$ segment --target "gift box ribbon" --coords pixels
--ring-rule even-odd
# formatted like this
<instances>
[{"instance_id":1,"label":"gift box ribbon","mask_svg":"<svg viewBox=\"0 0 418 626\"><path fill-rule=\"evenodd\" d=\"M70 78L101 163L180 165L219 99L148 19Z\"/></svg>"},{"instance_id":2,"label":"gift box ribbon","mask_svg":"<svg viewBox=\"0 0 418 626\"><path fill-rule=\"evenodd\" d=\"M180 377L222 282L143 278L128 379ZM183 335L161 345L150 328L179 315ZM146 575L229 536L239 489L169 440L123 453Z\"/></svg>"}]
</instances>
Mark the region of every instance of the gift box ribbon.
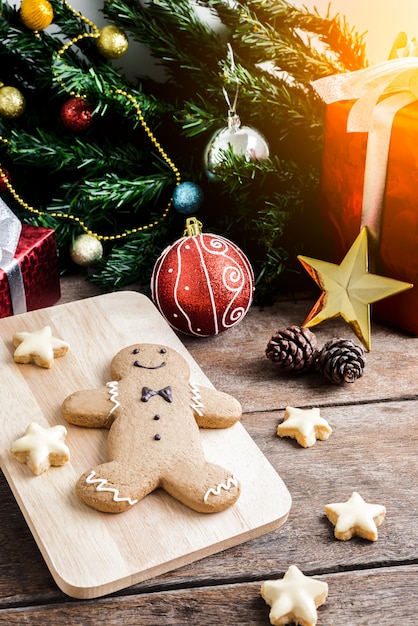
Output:
<instances>
[{"instance_id":1,"label":"gift box ribbon","mask_svg":"<svg viewBox=\"0 0 418 626\"><path fill-rule=\"evenodd\" d=\"M4 270L9 284L10 296L13 313L18 314L26 312L26 300L24 284L20 266L16 258L14 258L21 231L21 223L0 197L0 268Z\"/></svg>"},{"instance_id":2,"label":"gift box ribbon","mask_svg":"<svg viewBox=\"0 0 418 626\"><path fill-rule=\"evenodd\" d=\"M379 238L380 224L385 188L391 132L394 118L399 110L418 99L418 57L403 57L380 63L364 69L322 78L313 82L312 86L325 103L329 104L342 100L356 100L350 111L347 122L347 132L368 132L363 194L361 227L368 226L375 239Z\"/></svg>"}]
</instances>

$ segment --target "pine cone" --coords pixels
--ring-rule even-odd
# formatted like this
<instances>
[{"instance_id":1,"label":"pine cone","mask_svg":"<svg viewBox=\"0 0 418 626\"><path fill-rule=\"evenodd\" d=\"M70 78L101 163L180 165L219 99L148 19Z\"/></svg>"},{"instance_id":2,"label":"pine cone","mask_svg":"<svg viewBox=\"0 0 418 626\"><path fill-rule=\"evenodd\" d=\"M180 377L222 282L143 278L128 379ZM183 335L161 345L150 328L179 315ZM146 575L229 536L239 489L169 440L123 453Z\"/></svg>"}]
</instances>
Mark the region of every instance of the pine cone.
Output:
<instances>
[{"instance_id":1,"label":"pine cone","mask_svg":"<svg viewBox=\"0 0 418 626\"><path fill-rule=\"evenodd\" d=\"M272 337L267 346L266 351L267 358L286 372L299 373L304 372L311 368L315 364L318 350L316 336L309 329L293 325L286 329L278 332Z\"/></svg>"},{"instance_id":2,"label":"pine cone","mask_svg":"<svg viewBox=\"0 0 418 626\"><path fill-rule=\"evenodd\" d=\"M317 368L329 381L337 384L344 383L352 383L362 376L365 365L364 351L362 347L354 343L350 340L338 339L333 339L326 343L320 352L317 361Z\"/></svg>"}]
</instances>

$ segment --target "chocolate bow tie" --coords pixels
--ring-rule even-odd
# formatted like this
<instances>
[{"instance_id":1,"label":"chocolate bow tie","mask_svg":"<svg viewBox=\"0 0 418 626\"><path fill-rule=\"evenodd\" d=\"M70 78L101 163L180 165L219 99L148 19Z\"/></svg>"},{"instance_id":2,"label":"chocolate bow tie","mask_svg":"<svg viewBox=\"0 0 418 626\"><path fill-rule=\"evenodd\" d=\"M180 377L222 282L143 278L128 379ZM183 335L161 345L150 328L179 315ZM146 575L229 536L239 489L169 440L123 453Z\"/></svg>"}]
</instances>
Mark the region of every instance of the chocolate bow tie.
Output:
<instances>
[{"instance_id":1,"label":"chocolate bow tie","mask_svg":"<svg viewBox=\"0 0 418 626\"><path fill-rule=\"evenodd\" d=\"M147 387L143 387L142 389L141 402L148 402L151 397L158 395L162 397L166 401L172 403L172 389L170 385L164 388L157 391L151 389Z\"/></svg>"}]
</instances>

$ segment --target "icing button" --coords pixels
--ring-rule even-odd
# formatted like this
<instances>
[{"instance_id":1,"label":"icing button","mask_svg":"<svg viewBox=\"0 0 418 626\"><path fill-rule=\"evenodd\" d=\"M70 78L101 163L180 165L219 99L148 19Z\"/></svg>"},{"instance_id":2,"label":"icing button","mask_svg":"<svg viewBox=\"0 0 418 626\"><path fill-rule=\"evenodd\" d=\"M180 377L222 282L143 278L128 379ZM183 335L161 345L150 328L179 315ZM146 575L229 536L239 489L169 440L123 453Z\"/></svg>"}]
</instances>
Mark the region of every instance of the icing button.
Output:
<instances>
[{"instance_id":1,"label":"icing button","mask_svg":"<svg viewBox=\"0 0 418 626\"><path fill-rule=\"evenodd\" d=\"M160 415L156 414L154 417L154 420L159 420L160 419Z\"/></svg>"},{"instance_id":2,"label":"icing button","mask_svg":"<svg viewBox=\"0 0 418 626\"><path fill-rule=\"evenodd\" d=\"M156 440L157 441L161 440L161 435L157 434L154 436L155 441Z\"/></svg>"}]
</instances>

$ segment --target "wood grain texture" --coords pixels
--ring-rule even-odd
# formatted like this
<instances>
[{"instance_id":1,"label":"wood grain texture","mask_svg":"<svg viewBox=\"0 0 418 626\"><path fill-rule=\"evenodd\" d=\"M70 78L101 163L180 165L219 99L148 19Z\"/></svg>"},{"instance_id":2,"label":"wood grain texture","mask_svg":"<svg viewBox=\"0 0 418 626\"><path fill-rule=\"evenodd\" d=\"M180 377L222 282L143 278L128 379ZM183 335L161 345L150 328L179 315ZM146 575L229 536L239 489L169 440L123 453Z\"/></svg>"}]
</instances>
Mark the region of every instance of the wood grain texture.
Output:
<instances>
[{"instance_id":1,"label":"wood grain texture","mask_svg":"<svg viewBox=\"0 0 418 626\"><path fill-rule=\"evenodd\" d=\"M10 444L22 435L30 422L51 426L64 422L60 409L63 400L75 390L100 388L109 378L109 362L119 350L134 343L156 343L173 347L190 361L192 383L211 386L210 382L148 299L138 293L125 292L118 294L109 294L0 320L0 373L4 387L0 415L3 436L0 443L1 467L57 584L70 596L85 598L106 594L247 540L278 527L286 520L290 507L290 497L283 482L239 423L228 429L200 430L206 459L231 469L240 479L243 491L236 505L217 515L201 515L182 505L161 491L152 494L124 514L108 515L90 509L77 500L73 485L82 473L106 459L106 430L81 428L65 423L68 433L66 442L71 451L71 461L61 468L52 468L39 476L33 476L25 465L18 464L9 453ZM31 365L22 366L14 363L11 339L17 330L37 330L48 324L52 327L53 335L69 341L70 353L56 361L50 371ZM266 502L259 494L268 486L272 491L272 498Z\"/></svg>"},{"instance_id":2,"label":"wood grain texture","mask_svg":"<svg viewBox=\"0 0 418 626\"><path fill-rule=\"evenodd\" d=\"M264 311L253 307L241 323L220 336L209 339L180 338L198 365L216 387L238 397L244 408L243 426L288 487L293 499L289 518L281 528L107 596L86 602L69 599L58 589L40 553L5 479L0 477L0 624L119 625L196 624L228 624L269 625L268 609L258 592L263 580L282 576L290 564L297 564L306 574L317 576L329 584L329 600L318 610L318 625L389 626L396 624L414 625L418 611L417 579L418 571L418 528L415 521L418 502L416 452L418 445L418 388L417 372L418 340L373 322L372 329L372 351L368 355L364 377L351 386L337 387L328 384L317 374L296 378L280 376L263 354L268 340L276 330L303 321L313 301L280 302ZM357 538L342 543L333 538L333 529L323 513L323 505L336 499L346 500L355 488L368 500L386 505L387 515L375 544ZM275 431L287 404L298 406L318 406L334 430L329 439L302 450L293 440L278 438ZM62 303L96 294L98 290L79 278L62 280ZM320 344L335 336L356 339L342 320L332 320L314 328Z\"/></svg>"},{"instance_id":3,"label":"wood grain texture","mask_svg":"<svg viewBox=\"0 0 418 626\"><path fill-rule=\"evenodd\" d=\"M265 626L269 624L269 608L261 597L260 590L261 583L257 581L228 585L183 589L104 599L94 604L94 611L91 603L70 602L43 606L20 607L5 609L0 612L0 623L8 626L26 624L52 624L56 626L119 626L152 626L167 624L171 626L183 626L201 624L208 626L226 625ZM411 600L416 593L418 566L409 566L400 571L396 568L376 569L314 576L318 579L328 583L329 594L325 604L318 608L318 626L334 626L344 624L351 626L391 626L395 624L412 625L416 622L411 610Z\"/></svg>"}]
</instances>

